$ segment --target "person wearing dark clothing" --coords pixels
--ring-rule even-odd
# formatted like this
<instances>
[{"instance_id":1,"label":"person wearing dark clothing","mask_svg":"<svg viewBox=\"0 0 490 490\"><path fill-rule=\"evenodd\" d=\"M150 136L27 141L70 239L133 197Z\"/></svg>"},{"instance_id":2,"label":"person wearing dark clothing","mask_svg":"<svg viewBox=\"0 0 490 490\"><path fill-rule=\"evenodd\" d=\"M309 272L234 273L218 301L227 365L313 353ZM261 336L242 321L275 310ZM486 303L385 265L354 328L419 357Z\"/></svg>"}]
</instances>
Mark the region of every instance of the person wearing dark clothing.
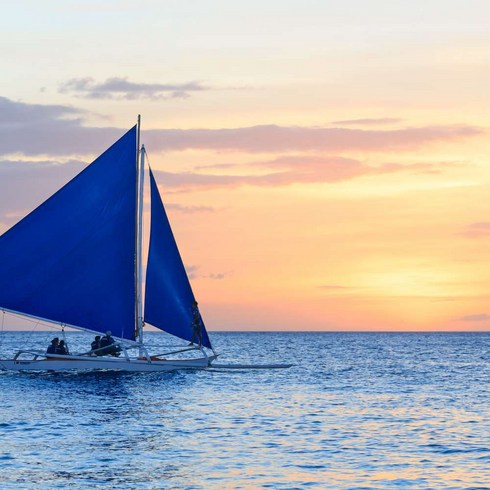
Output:
<instances>
[{"instance_id":1,"label":"person wearing dark clothing","mask_svg":"<svg viewBox=\"0 0 490 490\"><path fill-rule=\"evenodd\" d=\"M113 340L111 331L107 331L105 335L104 336L100 338L100 348L109 346L113 344L114 342L114 338Z\"/></svg>"},{"instance_id":2,"label":"person wearing dark clothing","mask_svg":"<svg viewBox=\"0 0 490 490\"><path fill-rule=\"evenodd\" d=\"M91 350L94 351L100 349L100 341L101 337L100 335L96 335L94 340L91 344ZM96 355L101 355L101 354L97 352Z\"/></svg>"},{"instance_id":3,"label":"person wearing dark clothing","mask_svg":"<svg viewBox=\"0 0 490 490\"><path fill-rule=\"evenodd\" d=\"M195 338L198 342L199 349L202 344L202 323L201 316L199 310L197 301L194 301L192 305L192 321L191 328L192 326L193 333L190 345L194 344Z\"/></svg>"},{"instance_id":4,"label":"person wearing dark clothing","mask_svg":"<svg viewBox=\"0 0 490 490\"><path fill-rule=\"evenodd\" d=\"M67 345L66 345L64 340L60 340L56 350L56 354L67 355L69 355L69 351Z\"/></svg>"},{"instance_id":5,"label":"person wearing dark clothing","mask_svg":"<svg viewBox=\"0 0 490 490\"><path fill-rule=\"evenodd\" d=\"M47 354L53 354L57 353L57 350L59 342L58 336L51 341L51 345L47 347Z\"/></svg>"},{"instance_id":6,"label":"person wearing dark clothing","mask_svg":"<svg viewBox=\"0 0 490 490\"><path fill-rule=\"evenodd\" d=\"M112 337L111 331L107 331L105 335L100 339L100 347L105 349L101 351L101 355L108 355L119 356L120 350L121 350L119 346L115 345L115 341Z\"/></svg>"}]
</instances>

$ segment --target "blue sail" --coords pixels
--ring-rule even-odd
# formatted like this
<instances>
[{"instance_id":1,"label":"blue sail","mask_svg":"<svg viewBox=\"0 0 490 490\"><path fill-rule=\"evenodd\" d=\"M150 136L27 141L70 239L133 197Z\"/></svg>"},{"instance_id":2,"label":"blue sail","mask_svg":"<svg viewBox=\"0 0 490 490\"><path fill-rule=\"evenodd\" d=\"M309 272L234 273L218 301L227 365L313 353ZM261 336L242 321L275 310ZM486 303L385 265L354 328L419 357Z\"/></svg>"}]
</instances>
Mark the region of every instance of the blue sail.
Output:
<instances>
[{"instance_id":1,"label":"blue sail","mask_svg":"<svg viewBox=\"0 0 490 490\"><path fill-rule=\"evenodd\" d=\"M114 336L134 341L135 317L134 301L135 291L134 266L135 255L136 147L137 130L135 126L83 171L51 197L0 237L0 307L65 324L102 332L110 330Z\"/></svg>"},{"instance_id":2,"label":"blue sail","mask_svg":"<svg viewBox=\"0 0 490 490\"><path fill-rule=\"evenodd\" d=\"M153 174L150 169L151 205L151 222L150 243L146 277L144 321L173 335L188 341L198 342L193 336L193 304L195 298L165 211ZM211 344L202 319L201 320L202 345L211 349Z\"/></svg>"}]
</instances>

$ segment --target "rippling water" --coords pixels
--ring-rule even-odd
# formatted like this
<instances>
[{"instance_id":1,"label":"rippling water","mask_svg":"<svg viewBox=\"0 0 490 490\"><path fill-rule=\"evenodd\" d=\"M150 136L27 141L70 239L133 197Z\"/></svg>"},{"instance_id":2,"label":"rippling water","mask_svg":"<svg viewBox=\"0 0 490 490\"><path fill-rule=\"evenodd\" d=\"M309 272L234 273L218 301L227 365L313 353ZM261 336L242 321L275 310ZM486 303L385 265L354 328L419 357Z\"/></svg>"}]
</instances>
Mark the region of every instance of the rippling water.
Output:
<instances>
[{"instance_id":1,"label":"rippling water","mask_svg":"<svg viewBox=\"0 0 490 490\"><path fill-rule=\"evenodd\" d=\"M336 488L490 488L490 396L488 390L490 375L490 334L284 333L211 333L215 346L222 354L219 362L294 362L297 366L281 371L191 371L168 373L90 373L36 374L0 372L0 489L106 488L147 489ZM0 341L0 354L5 358L26 341L46 348L52 334L5 333ZM72 349L90 341L92 337L77 333L69 333ZM164 335L148 333L149 342L159 344Z\"/></svg>"}]
</instances>

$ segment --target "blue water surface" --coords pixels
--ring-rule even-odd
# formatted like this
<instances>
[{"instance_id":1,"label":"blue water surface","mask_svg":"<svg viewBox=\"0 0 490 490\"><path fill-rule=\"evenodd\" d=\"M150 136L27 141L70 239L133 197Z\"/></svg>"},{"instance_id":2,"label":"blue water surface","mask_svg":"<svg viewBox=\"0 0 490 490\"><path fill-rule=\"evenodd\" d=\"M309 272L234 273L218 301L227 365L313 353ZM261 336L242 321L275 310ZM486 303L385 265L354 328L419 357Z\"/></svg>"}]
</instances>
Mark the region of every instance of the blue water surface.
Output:
<instances>
[{"instance_id":1,"label":"blue water surface","mask_svg":"<svg viewBox=\"0 0 490 490\"><path fill-rule=\"evenodd\" d=\"M475 489L490 488L490 334L460 333L210 333L222 362L253 363L292 362L296 365L288 370L187 371L164 373L22 373L0 372L0 489L114 488L135 489L323 489L412 488ZM0 356L9 358L19 346L46 348L53 333L4 332L0 341ZM90 345L90 334L67 333L72 350ZM169 337L156 332L147 334L148 342L162 346Z\"/></svg>"}]
</instances>

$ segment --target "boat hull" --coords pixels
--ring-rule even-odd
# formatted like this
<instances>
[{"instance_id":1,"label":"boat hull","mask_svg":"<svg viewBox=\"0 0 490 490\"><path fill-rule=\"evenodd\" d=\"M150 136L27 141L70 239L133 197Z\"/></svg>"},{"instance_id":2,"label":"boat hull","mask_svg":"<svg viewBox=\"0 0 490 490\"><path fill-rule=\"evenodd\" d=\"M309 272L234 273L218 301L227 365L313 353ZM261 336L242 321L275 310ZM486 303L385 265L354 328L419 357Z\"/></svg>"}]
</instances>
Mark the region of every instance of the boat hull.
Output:
<instances>
[{"instance_id":1,"label":"boat hull","mask_svg":"<svg viewBox=\"0 0 490 490\"><path fill-rule=\"evenodd\" d=\"M25 371L63 371L74 370L79 371L102 370L111 370L133 372L149 372L170 371L186 369L204 369L209 367L216 356L210 356L206 358L166 360L165 359L148 361L140 359L112 358L88 357L77 357L73 357L33 359L29 360L20 359L0 360L0 370Z\"/></svg>"}]
</instances>

